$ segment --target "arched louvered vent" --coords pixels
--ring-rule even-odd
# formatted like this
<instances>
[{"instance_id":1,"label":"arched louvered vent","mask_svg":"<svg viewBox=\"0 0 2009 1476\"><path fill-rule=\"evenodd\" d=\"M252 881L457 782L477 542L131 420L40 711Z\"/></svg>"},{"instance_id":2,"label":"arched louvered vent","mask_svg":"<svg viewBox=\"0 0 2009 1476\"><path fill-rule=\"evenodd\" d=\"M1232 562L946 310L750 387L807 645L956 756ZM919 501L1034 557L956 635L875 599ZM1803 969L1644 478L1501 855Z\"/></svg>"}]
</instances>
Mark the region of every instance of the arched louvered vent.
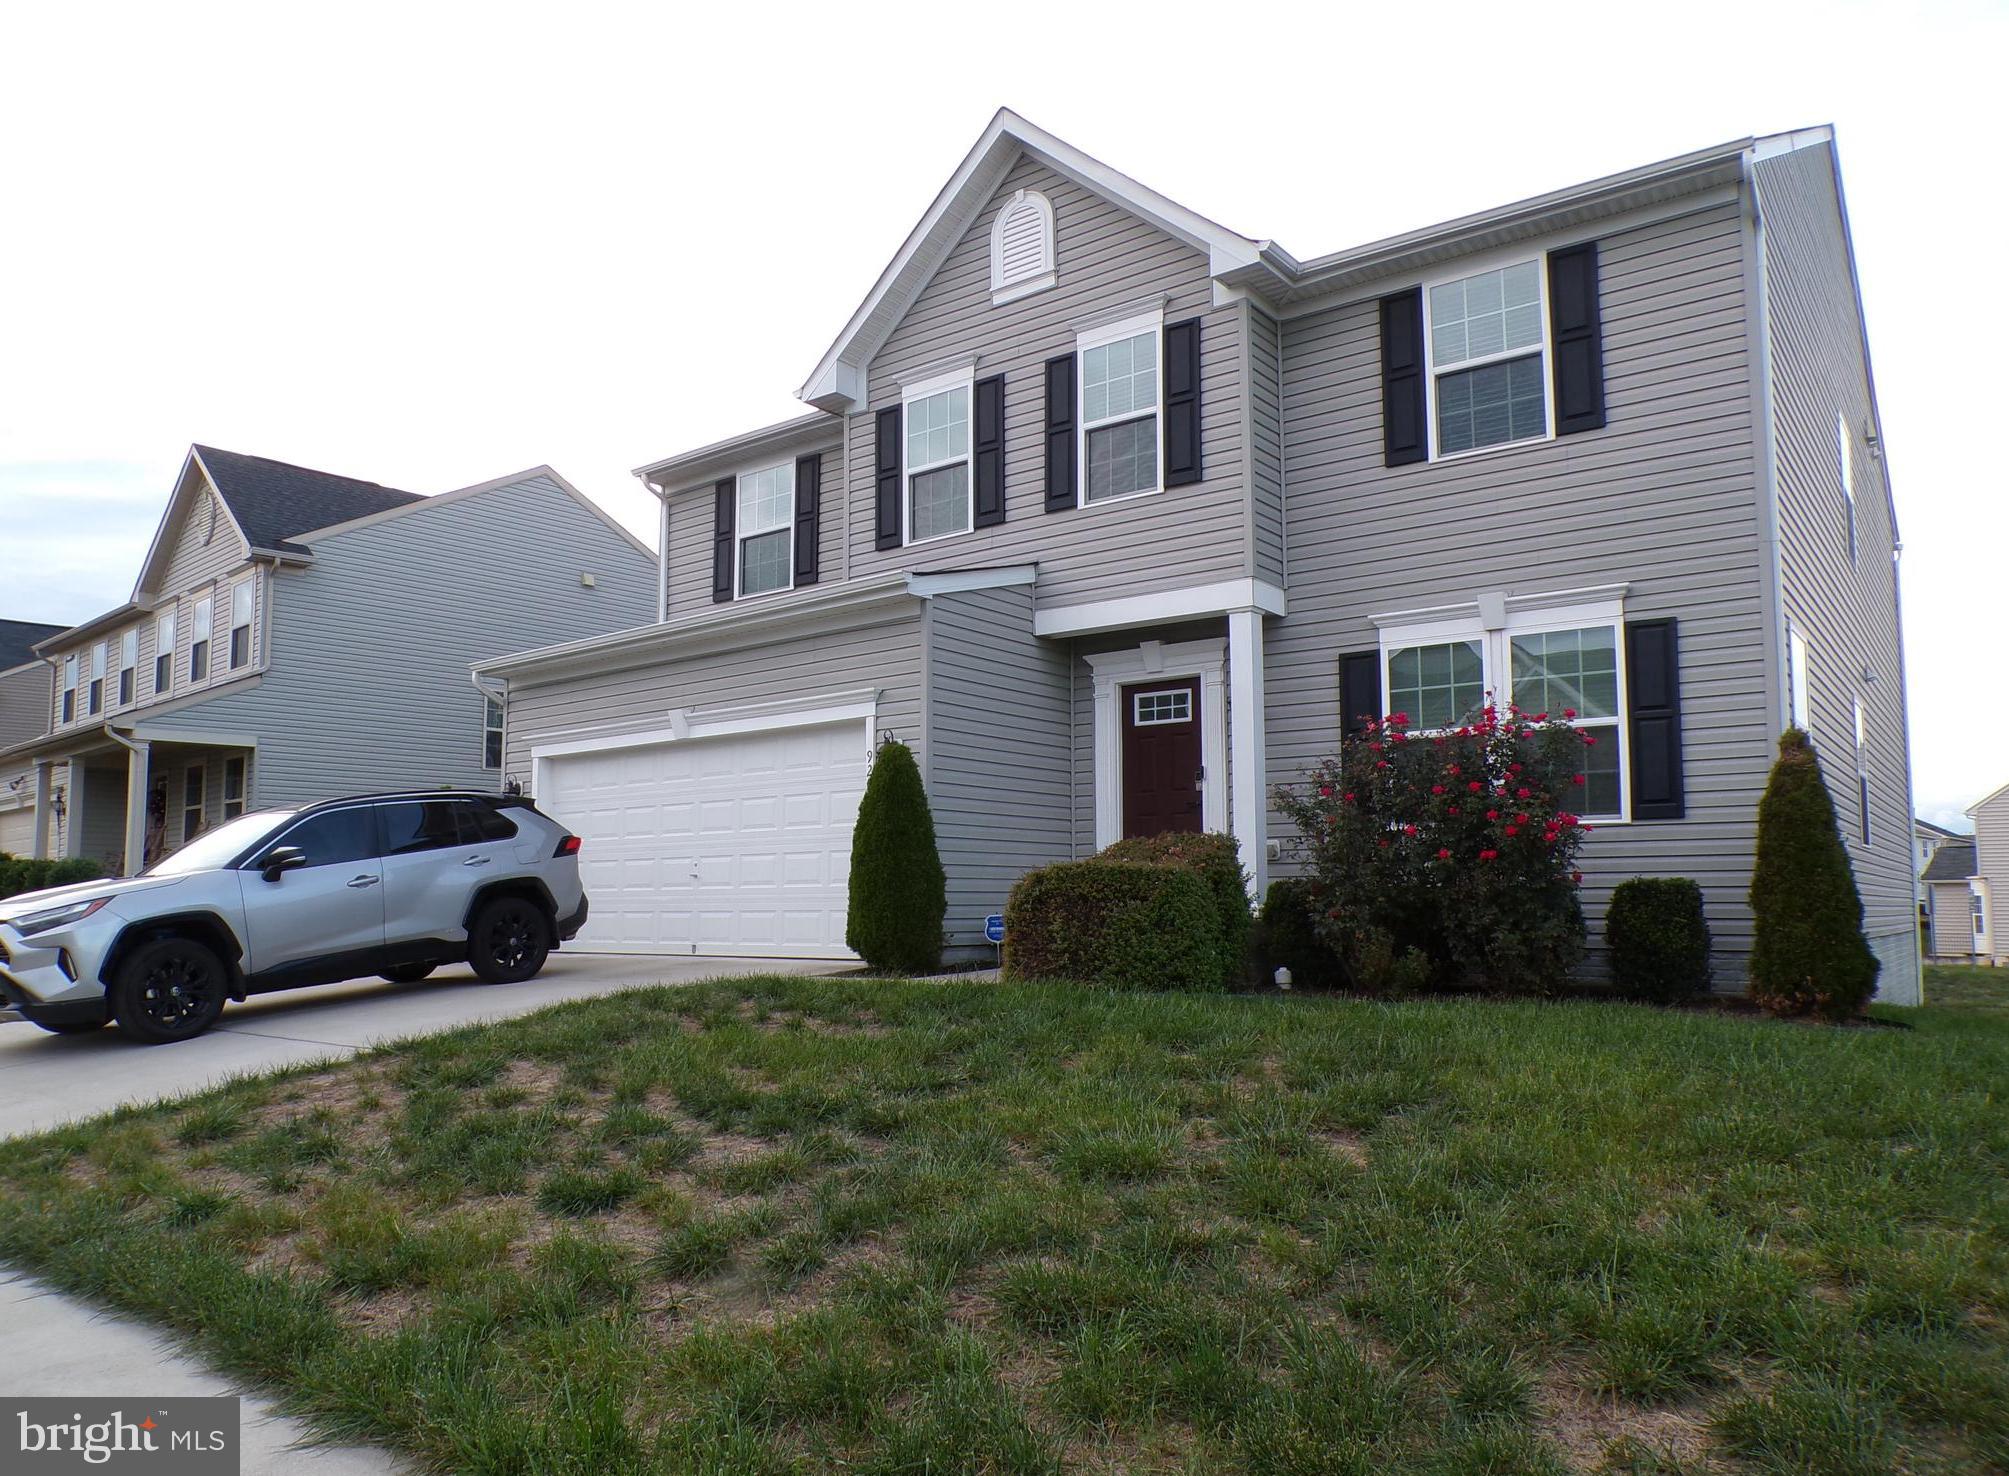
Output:
<instances>
[{"instance_id":1,"label":"arched louvered vent","mask_svg":"<svg viewBox=\"0 0 2009 1476\"><path fill-rule=\"evenodd\" d=\"M999 211L993 227L991 243L991 285L994 304L1008 302L1052 286L1055 281L1054 220L1051 204L1042 193L1023 189L1016 192Z\"/></svg>"}]
</instances>

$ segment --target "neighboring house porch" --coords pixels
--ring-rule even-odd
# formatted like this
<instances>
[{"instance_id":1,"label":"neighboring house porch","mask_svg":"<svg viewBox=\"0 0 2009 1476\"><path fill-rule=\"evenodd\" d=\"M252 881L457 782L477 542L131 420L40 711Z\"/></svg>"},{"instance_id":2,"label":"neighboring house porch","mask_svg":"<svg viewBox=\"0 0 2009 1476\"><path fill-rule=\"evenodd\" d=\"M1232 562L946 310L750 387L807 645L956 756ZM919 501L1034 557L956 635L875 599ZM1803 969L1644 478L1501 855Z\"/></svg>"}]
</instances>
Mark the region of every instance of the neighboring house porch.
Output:
<instances>
[{"instance_id":1,"label":"neighboring house porch","mask_svg":"<svg viewBox=\"0 0 2009 1476\"><path fill-rule=\"evenodd\" d=\"M89 858L113 874L130 874L162 858L214 826L243 813L251 806L258 743L254 736L238 734L155 734L140 726L123 732L108 724L96 729L62 733L19 756L31 759L30 811L36 817L22 854Z\"/></svg>"}]
</instances>

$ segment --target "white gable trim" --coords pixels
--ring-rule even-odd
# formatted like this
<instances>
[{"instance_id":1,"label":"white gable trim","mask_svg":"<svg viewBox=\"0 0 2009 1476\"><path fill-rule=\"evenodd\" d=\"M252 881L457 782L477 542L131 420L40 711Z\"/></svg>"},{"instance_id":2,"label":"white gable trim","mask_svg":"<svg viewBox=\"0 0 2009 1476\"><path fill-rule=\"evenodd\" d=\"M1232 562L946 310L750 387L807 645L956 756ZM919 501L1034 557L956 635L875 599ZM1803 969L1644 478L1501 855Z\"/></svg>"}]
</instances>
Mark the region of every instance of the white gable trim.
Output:
<instances>
[{"instance_id":1,"label":"white gable trim","mask_svg":"<svg viewBox=\"0 0 2009 1476\"><path fill-rule=\"evenodd\" d=\"M195 449L192 445L185 457L173 491L142 564L132 598L133 605L144 606L151 604L147 597L156 592L159 579L174 551L170 529L177 533L191 505L189 474L191 467L200 471L202 481L248 560L254 551L248 538Z\"/></svg>"}]
</instances>

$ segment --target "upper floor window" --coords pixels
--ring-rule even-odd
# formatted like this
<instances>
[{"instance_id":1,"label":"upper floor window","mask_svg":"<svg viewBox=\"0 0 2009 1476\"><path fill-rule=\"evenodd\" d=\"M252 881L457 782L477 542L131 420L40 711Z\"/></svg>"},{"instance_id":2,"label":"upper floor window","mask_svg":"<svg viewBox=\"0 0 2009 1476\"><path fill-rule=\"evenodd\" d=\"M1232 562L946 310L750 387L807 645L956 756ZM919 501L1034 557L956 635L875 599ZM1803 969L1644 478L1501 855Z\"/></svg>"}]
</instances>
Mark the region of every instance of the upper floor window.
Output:
<instances>
[{"instance_id":1,"label":"upper floor window","mask_svg":"<svg viewBox=\"0 0 2009 1476\"><path fill-rule=\"evenodd\" d=\"M483 768L499 770L502 766L504 749L504 710L502 704L490 697L485 704L483 736Z\"/></svg>"},{"instance_id":2,"label":"upper floor window","mask_svg":"<svg viewBox=\"0 0 2009 1476\"><path fill-rule=\"evenodd\" d=\"M76 714L76 704L79 669L78 657L73 653L63 657L63 680L60 705L60 721L67 723L74 721Z\"/></svg>"},{"instance_id":3,"label":"upper floor window","mask_svg":"<svg viewBox=\"0 0 2009 1476\"><path fill-rule=\"evenodd\" d=\"M790 462L738 477L736 537L737 594L748 596L783 590L792 587L794 496L794 464Z\"/></svg>"},{"instance_id":4,"label":"upper floor window","mask_svg":"<svg viewBox=\"0 0 2009 1476\"><path fill-rule=\"evenodd\" d=\"M937 379L903 390L903 421L905 429L906 543L916 543L969 531L974 526L970 458L971 430L971 383L966 374L948 385Z\"/></svg>"},{"instance_id":5,"label":"upper floor window","mask_svg":"<svg viewBox=\"0 0 2009 1476\"><path fill-rule=\"evenodd\" d=\"M255 586L252 578L244 578L230 588L231 625L229 643L229 668L234 671L247 665L251 658L251 640Z\"/></svg>"},{"instance_id":6,"label":"upper floor window","mask_svg":"<svg viewBox=\"0 0 2009 1476\"><path fill-rule=\"evenodd\" d=\"M1083 501L1090 502L1160 490L1161 432L1159 409L1161 322L1156 313L1080 335L1077 345L1080 356L1080 421L1082 429Z\"/></svg>"},{"instance_id":7,"label":"upper floor window","mask_svg":"<svg viewBox=\"0 0 2009 1476\"><path fill-rule=\"evenodd\" d=\"M1020 189L1001 207L993 225L990 249L992 301L997 305L1049 288L1055 283L1054 215L1050 202L1038 191Z\"/></svg>"},{"instance_id":8,"label":"upper floor window","mask_svg":"<svg viewBox=\"0 0 2009 1476\"><path fill-rule=\"evenodd\" d=\"M137 627L123 632L120 641L120 662L118 674L117 701L122 706L131 705L136 699L136 671L138 659L139 633Z\"/></svg>"},{"instance_id":9,"label":"upper floor window","mask_svg":"<svg viewBox=\"0 0 2009 1476\"><path fill-rule=\"evenodd\" d=\"M104 691L108 652L107 642L101 641L93 645L90 652L90 669L87 693L87 710L90 715L96 715L102 712L104 703Z\"/></svg>"},{"instance_id":10,"label":"upper floor window","mask_svg":"<svg viewBox=\"0 0 2009 1476\"><path fill-rule=\"evenodd\" d=\"M1789 712L1791 725L1805 732L1809 721L1809 647L1804 635L1794 623L1788 622L1788 660Z\"/></svg>"},{"instance_id":11,"label":"upper floor window","mask_svg":"<svg viewBox=\"0 0 2009 1476\"><path fill-rule=\"evenodd\" d=\"M192 683L205 680L208 670L213 616L213 595L204 595L194 603L190 649L189 674Z\"/></svg>"},{"instance_id":12,"label":"upper floor window","mask_svg":"<svg viewBox=\"0 0 2009 1476\"><path fill-rule=\"evenodd\" d=\"M157 618L153 680L154 693L159 696L168 693L171 687L176 641L176 616L172 609Z\"/></svg>"},{"instance_id":13,"label":"upper floor window","mask_svg":"<svg viewBox=\"0 0 2009 1476\"><path fill-rule=\"evenodd\" d=\"M1521 440L1544 438L1549 434L1542 262L1531 260L1430 286L1425 295L1436 455L1443 456Z\"/></svg>"},{"instance_id":14,"label":"upper floor window","mask_svg":"<svg viewBox=\"0 0 2009 1476\"><path fill-rule=\"evenodd\" d=\"M1845 508L1847 545L1852 564L1857 560L1858 532L1856 505L1854 490L1854 460L1853 439L1845 414L1837 414L1838 470Z\"/></svg>"}]
</instances>

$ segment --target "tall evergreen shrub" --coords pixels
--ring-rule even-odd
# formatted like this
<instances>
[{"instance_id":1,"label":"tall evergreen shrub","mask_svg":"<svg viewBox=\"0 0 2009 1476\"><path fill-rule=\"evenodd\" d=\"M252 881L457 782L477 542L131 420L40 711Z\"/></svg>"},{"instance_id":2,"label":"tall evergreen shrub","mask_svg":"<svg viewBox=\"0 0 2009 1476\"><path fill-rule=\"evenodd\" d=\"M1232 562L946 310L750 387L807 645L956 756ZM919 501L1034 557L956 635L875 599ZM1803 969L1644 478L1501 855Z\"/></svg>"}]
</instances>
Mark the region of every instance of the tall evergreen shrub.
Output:
<instances>
[{"instance_id":1,"label":"tall evergreen shrub","mask_svg":"<svg viewBox=\"0 0 2009 1476\"><path fill-rule=\"evenodd\" d=\"M929 974L940 969L946 906L945 876L940 860L931 813L918 767L909 747L895 740L879 746L860 806L852 843L846 943L874 969L886 973Z\"/></svg>"}]
</instances>

